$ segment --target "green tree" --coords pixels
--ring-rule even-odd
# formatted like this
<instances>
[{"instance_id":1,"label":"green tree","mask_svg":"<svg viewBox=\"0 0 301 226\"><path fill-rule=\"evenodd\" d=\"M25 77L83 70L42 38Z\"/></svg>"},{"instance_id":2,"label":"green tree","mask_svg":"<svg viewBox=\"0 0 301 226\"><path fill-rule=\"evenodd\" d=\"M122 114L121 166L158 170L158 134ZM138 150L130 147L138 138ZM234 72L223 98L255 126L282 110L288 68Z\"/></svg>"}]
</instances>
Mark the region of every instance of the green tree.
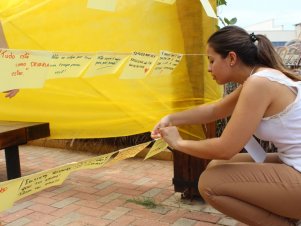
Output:
<instances>
[{"instance_id":1,"label":"green tree","mask_svg":"<svg viewBox=\"0 0 301 226\"><path fill-rule=\"evenodd\" d=\"M217 16L219 20L222 24L224 26L232 25L236 24L237 20L237 19L238 18L234 17L231 19L225 18L227 17L223 18L221 18L218 14ZM228 5L227 4L227 1L225 0L216 0L217 2L217 7L224 6ZM220 28L217 24L217 28L220 29Z\"/></svg>"}]
</instances>

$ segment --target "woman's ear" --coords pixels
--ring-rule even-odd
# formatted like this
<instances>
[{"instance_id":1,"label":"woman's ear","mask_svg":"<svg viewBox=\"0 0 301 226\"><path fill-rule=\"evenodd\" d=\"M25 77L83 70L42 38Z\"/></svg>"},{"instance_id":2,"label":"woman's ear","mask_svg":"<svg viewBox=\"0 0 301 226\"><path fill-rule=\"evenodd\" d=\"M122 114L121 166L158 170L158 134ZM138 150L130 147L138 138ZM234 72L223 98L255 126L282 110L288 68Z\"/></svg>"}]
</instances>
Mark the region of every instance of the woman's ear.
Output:
<instances>
[{"instance_id":1,"label":"woman's ear","mask_svg":"<svg viewBox=\"0 0 301 226\"><path fill-rule=\"evenodd\" d=\"M235 52L234 51L230 51L228 54L229 62L230 66L234 66L235 65L237 60L237 56Z\"/></svg>"}]
</instances>

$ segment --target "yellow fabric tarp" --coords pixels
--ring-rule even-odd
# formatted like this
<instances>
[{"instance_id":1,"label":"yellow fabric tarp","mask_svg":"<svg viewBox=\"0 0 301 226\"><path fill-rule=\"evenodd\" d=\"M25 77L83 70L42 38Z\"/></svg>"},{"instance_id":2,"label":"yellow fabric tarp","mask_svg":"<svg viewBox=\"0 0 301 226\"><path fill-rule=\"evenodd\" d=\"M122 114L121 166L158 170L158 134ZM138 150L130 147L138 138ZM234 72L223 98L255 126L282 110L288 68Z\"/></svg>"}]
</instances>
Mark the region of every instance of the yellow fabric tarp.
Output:
<instances>
[{"instance_id":1,"label":"yellow fabric tarp","mask_svg":"<svg viewBox=\"0 0 301 226\"><path fill-rule=\"evenodd\" d=\"M126 54L136 51L159 54L161 50L185 54L172 74L159 76L148 76L142 79L118 79L122 72L123 66L114 74L110 74L90 77L62 78L47 80L43 88L39 89L22 89L18 95L10 100L0 96L0 120L42 122L50 122L51 138L94 138L115 137L136 134L150 131L154 125L163 115L173 112L190 108L196 105L213 101L221 97L221 90L206 72L207 68L207 61L206 56L197 54L205 54L206 39L215 29L216 20L207 16L198 0L178 0L174 5L166 4L152 0L117 0L115 12L88 8L86 0L9 0L0 2L0 15L9 48L14 49L77 52L91 52L106 51ZM193 8L193 14L186 15L186 8ZM190 40L190 37L197 37L197 40ZM210 3L215 7L215 0ZM188 27L188 23L195 26Z\"/></svg>"}]
</instances>

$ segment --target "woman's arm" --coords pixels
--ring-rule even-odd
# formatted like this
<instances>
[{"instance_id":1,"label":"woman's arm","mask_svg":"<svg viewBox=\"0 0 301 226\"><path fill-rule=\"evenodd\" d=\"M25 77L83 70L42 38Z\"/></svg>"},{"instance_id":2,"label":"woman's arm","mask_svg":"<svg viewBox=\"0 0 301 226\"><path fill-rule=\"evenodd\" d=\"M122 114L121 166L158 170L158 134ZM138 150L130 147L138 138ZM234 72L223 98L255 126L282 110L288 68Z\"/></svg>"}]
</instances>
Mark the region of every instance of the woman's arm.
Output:
<instances>
[{"instance_id":1,"label":"woman's arm","mask_svg":"<svg viewBox=\"0 0 301 226\"><path fill-rule=\"evenodd\" d=\"M192 125L199 125L208 123L227 117L231 115L236 104L242 87L238 87L237 89L216 103L208 104L201 105L191 109L180 112L174 113L166 116L162 118L159 122L154 128L152 132L152 138L159 138L161 137L159 129L169 126Z\"/></svg>"},{"instance_id":2,"label":"woman's arm","mask_svg":"<svg viewBox=\"0 0 301 226\"><path fill-rule=\"evenodd\" d=\"M272 99L272 95L269 87L270 82L262 78L251 78L246 81L242 88L236 105L230 120L220 137L204 140L197 141L187 140L183 140L180 136L176 127L173 126L169 127L161 128L160 132L164 140L173 148L187 154L206 159L229 159L242 150L242 149L248 141L255 131Z\"/></svg>"}]
</instances>

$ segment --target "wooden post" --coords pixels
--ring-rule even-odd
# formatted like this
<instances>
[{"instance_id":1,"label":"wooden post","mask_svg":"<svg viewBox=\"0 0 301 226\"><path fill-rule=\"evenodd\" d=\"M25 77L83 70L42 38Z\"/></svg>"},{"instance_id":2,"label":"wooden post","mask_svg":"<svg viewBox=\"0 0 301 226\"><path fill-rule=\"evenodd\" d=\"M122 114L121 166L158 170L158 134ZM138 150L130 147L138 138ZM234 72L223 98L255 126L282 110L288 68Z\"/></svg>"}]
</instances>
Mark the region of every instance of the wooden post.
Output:
<instances>
[{"instance_id":1,"label":"wooden post","mask_svg":"<svg viewBox=\"0 0 301 226\"><path fill-rule=\"evenodd\" d=\"M192 199L195 197L201 197L198 190L198 182L200 174L205 170L210 160L203 159L188 155L175 150L173 152L174 176L173 181L175 192L182 192L182 198L187 198ZM207 138L215 137L215 132L216 128L215 121L214 123L206 124L204 130Z\"/></svg>"}]
</instances>

